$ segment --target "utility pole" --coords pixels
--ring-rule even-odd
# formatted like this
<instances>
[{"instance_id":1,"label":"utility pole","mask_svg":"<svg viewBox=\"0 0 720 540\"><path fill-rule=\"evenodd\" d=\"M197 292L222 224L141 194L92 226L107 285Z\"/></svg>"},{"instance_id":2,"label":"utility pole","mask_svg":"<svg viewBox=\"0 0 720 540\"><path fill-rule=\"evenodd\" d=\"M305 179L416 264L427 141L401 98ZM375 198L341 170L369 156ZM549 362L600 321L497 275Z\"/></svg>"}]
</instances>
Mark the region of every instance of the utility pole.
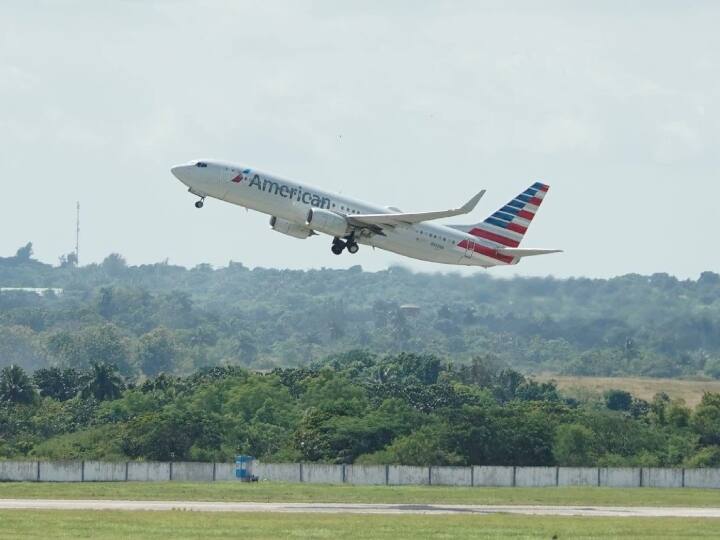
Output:
<instances>
[{"instance_id":1,"label":"utility pole","mask_svg":"<svg viewBox=\"0 0 720 540\"><path fill-rule=\"evenodd\" d=\"M76 203L76 242L75 247L76 263L76 267L79 267L79 247L80 225L80 204L78 200Z\"/></svg>"}]
</instances>

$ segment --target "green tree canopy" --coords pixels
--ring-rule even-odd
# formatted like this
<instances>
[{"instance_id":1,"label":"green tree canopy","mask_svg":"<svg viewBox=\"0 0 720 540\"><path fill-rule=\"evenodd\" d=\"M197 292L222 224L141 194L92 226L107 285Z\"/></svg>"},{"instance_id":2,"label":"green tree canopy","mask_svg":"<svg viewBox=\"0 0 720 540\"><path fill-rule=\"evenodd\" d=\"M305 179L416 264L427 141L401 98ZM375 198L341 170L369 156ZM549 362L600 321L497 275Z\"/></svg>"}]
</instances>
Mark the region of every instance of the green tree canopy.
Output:
<instances>
[{"instance_id":1,"label":"green tree canopy","mask_svg":"<svg viewBox=\"0 0 720 540\"><path fill-rule=\"evenodd\" d=\"M98 401L110 400L118 398L121 394L125 386L122 378L119 374L115 365L102 362L92 362L89 371L85 376L85 381L81 391L85 398L92 397Z\"/></svg>"},{"instance_id":2,"label":"green tree canopy","mask_svg":"<svg viewBox=\"0 0 720 540\"><path fill-rule=\"evenodd\" d=\"M36 392L29 377L23 369L16 365L11 365L5 367L0 370L0 401L11 403L29 404L36 400Z\"/></svg>"}]
</instances>

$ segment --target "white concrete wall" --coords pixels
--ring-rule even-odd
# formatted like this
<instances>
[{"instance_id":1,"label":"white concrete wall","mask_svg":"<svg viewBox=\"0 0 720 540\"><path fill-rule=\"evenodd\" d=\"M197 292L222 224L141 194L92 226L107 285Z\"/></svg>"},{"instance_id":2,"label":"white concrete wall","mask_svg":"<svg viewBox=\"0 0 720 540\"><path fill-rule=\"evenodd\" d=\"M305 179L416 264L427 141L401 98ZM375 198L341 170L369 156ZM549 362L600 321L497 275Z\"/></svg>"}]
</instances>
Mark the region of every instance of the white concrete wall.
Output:
<instances>
[{"instance_id":1,"label":"white concrete wall","mask_svg":"<svg viewBox=\"0 0 720 540\"><path fill-rule=\"evenodd\" d=\"M430 484L435 485L468 486L472 486L472 467L467 467L438 466L436 467L431 467Z\"/></svg>"},{"instance_id":2,"label":"white concrete wall","mask_svg":"<svg viewBox=\"0 0 720 540\"><path fill-rule=\"evenodd\" d=\"M600 485L608 487L640 487L640 468L600 468Z\"/></svg>"},{"instance_id":3,"label":"white concrete wall","mask_svg":"<svg viewBox=\"0 0 720 540\"><path fill-rule=\"evenodd\" d=\"M642 468L642 487L664 487L668 488L673 487L683 487L683 469L663 468Z\"/></svg>"},{"instance_id":4,"label":"white concrete wall","mask_svg":"<svg viewBox=\"0 0 720 540\"><path fill-rule=\"evenodd\" d=\"M517 467L515 471L515 485L529 487L559 486L585 485L592 486L600 485L610 487L640 487L642 470L642 486L664 488L720 488L720 469L623 468ZM89 481L125 481L125 462L75 461L36 462L32 461L0 461L0 481L37 481L39 466L40 481L70 482ZM427 485L431 478L434 485L479 486L513 486L513 467L493 466L453 467L420 467L391 465L387 467L387 483L391 485ZM213 480L213 466L216 481L235 481L235 463L174 462L171 479L178 481L208 482ZM301 481L300 464L268 464L254 461L250 471L262 480L296 483ZM128 481L170 481L170 462L127 462L127 477ZM345 465L344 482L351 484L384 485L386 481L386 466ZM303 464L302 482L338 484L343 483L343 465Z\"/></svg>"},{"instance_id":5,"label":"white concrete wall","mask_svg":"<svg viewBox=\"0 0 720 540\"><path fill-rule=\"evenodd\" d=\"M684 483L685 487L692 488L720 488L720 469L717 468L709 469L686 469Z\"/></svg>"},{"instance_id":6,"label":"white concrete wall","mask_svg":"<svg viewBox=\"0 0 720 540\"><path fill-rule=\"evenodd\" d=\"M267 463L255 462L253 465L253 474L258 476L259 480L266 480L278 482L300 482L300 465L296 463L288 464L290 463Z\"/></svg>"},{"instance_id":7,"label":"white concrete wall","mask_svg":"<svg viewBox=\"0 0 720 540\"><path fill-rule=\"evenodd\" d=\"M236 480L235 472L236 466L234 463L215 463L216 472L215 473L215 481L231 481Z\"/></svg>"},{"instance_id":8,"label":"white concrete wall","mask_svg":"<svg viewBox=\"0 0 720 540\"><path fill-rule=\"evenodd\" d=\"M350 484L367 485L384 485L386 482L386 467L382 465L347 465L345 473L345 482Z\"/></svg>"},{"instance_id":9,"label":"white concrete wall","mask_svg":"<svg viewBox=\"0 0 720 540\"><path fill-rule=\"evenodd\" d=\"M388 471L388 484L393 485L421 485L429 483L429 467L406 466L390 465Z\"/></svg>"},{"instance_id":10,"label":"white concrete wall","mask_svg":"<svg viewBox=\"0 0 720 540\"><path fill-rule=\"evenodd\" d=\"M513 484L513 466L473 466L473 474L474 486L481 487L485 486L490 487L511 487Z\"/></svg>"},{"instance_id":11,"label":"white concrete wall","mask_svg":"<svg viewBox=\"0 0 720 540\"><path fill-rule=\"evenodd\" d=\"M304 463L302 469L302 481L309 483L321 483L334 484L343 482L343 465L337 465L319 464L311 463Z\"/></svg>"},{"instance_id":12,"label":"white concrete wall","mask_svg":"<svg viewBox=\"0 0 720 540\"><path fill-rule=\"evenodd\" d=\"M176 481L199 482L206 482L213 481L213 463L199 462L173 462L171 470L171 480Z\"/></svg>"},{"instance_id":13,"label":"white concrete wall","mask_svg":"<svg viewBox=\"0 0 720 540\"><path fill-rule=\"evenodd\" d=\"M59 482L80 482L82 479L82 461L41 461L39 464L39 477L40 481Z\"/></svg>"},{"instance_id":14,"label":"white concrete wall","mask_svg":"<svg viewBox=\"0 0 720 540\"><path fill-rule=\"evenodd\" d=\"M84 481L125 481L126 466L126 462L112 462L90 461L84 461Z\"/></svg>"},{"instance_id":15,"label":"white concrete wall","mask_svg":"<svg viewBox=\"0 0 720 540\"><path fill-rule=\"evenodd\" d=\"M516 486L521 487L539 487L556 486L557 476L556 467L517 467L516 472Z\"/></svg>"},{"instance_id":16,"label":"white concrete wall","mask_svg":"<svg viewBox=\"0 0 720 540\"><path fill-rule=\"evenodd\" d=\"M128 481L170 481L170 464L167 462L128 462Z\"/></svg>"},{"instance_id":17,"label":"white concrete wall","mask_svg":"<svg viewBox=\"0 0 720 540\"><path fill-rule=\"evenodd\" d=\"M580 467L560 467L558 470L558 486L598 486L599 482L599 475L598 468Z\"/></svg>"},{"instance_id":18,"label":"white concrete wall","mask_svg":"<svg viewBox=\"0 0 720 540\"><path fill-rule=\"evenodd\" d=\"M37 472L38 462L34 461L0 461L0 481L37 481Z\"/></svg>"}]
</instances>

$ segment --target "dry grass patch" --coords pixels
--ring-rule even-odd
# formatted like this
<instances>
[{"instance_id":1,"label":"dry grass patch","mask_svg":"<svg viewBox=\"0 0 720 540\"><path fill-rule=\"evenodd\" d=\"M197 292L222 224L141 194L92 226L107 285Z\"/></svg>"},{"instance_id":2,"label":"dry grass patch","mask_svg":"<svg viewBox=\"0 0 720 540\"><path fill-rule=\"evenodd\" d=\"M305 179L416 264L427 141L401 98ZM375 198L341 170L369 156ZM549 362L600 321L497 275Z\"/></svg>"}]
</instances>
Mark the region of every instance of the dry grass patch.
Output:
<instances>
[{"instance_id":1,"label":"dry grass patch","mask_svg":"<svg viewBox=\"0 0 720 540\"><path fill-rule=\"evenodd\" d=\"M567 376L542 374L534 377L538 380L543 381L555 380L561 391L570 394L580 394L589 392L594 394L601 395L607 390L616 389L628 391L636 397L650 401L656 393L664 392L669 395L671 399L683 399L689 407L697 406L705 392L720 392L720 381L701 381L655 378L629 377L607 377Z\"/></svg>"}]
</instances>

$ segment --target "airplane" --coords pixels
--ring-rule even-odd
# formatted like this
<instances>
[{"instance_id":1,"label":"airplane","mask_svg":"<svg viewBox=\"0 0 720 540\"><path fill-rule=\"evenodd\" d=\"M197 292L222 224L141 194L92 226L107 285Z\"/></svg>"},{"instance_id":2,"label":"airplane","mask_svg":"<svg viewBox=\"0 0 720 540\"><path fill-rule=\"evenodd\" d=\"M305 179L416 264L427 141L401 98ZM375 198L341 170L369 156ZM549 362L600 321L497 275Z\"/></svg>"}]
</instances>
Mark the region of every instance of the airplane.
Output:
<instances>
[{"instance_id":1,"label":"airplane","mask_svg":"<svg viewBox=\"0 0 720 540\"><path fill-rule=\"evenodd\" d=\"M516 264L525 257L561 252L556 249L519 248L520 243L549 189L548 185L536 182L482 222L470 225L439 225L434 220L469 214L486 192L481 191L459 208L440 211L420 212L403 212L398 208L377 206L242 165L222 161L201 159L171 167L171 173L188 187L188 191L198 197L194 207L201 209L207 196L270 215L270 227L276 231L302 240L322 232L332 237L331 250L337 256L345 250L351 254L358 253L359 243L420 260L455 265L488 267Z\"/></svg>"}]
</instances>

